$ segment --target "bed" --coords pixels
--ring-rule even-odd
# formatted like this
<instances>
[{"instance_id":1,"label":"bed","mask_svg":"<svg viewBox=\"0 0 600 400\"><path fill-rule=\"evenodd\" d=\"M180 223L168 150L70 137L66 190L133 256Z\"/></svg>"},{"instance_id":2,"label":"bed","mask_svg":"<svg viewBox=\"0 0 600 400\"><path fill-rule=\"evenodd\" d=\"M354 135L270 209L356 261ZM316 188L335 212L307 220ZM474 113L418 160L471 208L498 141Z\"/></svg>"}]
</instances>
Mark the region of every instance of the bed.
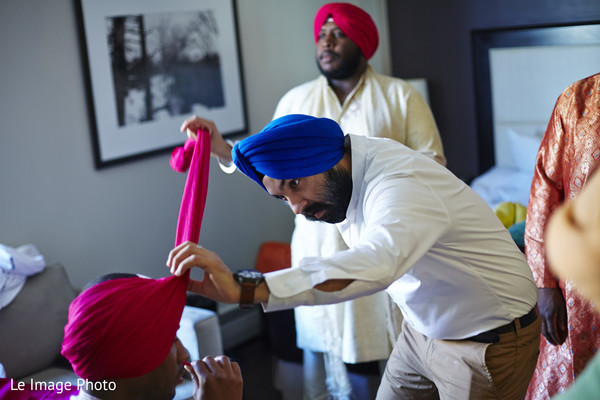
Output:
<instances>
[{"instance_id":1,"label":"bed","mask_svg":"<svg viewBox=\"0 0 600 400\"><path fill-rule=\"evenodd\" d=\"M486 202L493 210L502 203L507 202L518 203L527 207L536 156L543 134L541 123L533 132L521 133L526 131L508 127L503 133L508 141L508 148L503 150L508 152L500 155L496 164L491 167L485 172L472 180L471 186Z\"/></svg>"}]
</instances>

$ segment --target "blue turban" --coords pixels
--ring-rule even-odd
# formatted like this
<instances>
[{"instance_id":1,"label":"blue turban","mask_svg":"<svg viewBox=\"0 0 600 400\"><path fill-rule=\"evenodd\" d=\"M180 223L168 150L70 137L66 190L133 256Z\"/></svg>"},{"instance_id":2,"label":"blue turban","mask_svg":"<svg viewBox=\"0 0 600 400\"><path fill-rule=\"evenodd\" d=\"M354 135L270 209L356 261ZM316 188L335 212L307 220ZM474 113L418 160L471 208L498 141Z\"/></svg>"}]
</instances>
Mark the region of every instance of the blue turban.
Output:
<instances>
[{"instance_id":1,"label":"blue turban","mask_svg":"<svg viewBox=\"0 0 600 400\"><path fill-rule=\"evenodd\" d=\"M342 158L344 154L344 135L339 125L333 120L326 118L320 118L299 114L291 114L274 120L265 126L260 132L245 139L235 145L232 150L232 157L236 167L266 190L257 172L266 176L276 179L295 179L315 175L326 171L336 165Z\"/></svg>"}]
</instances>

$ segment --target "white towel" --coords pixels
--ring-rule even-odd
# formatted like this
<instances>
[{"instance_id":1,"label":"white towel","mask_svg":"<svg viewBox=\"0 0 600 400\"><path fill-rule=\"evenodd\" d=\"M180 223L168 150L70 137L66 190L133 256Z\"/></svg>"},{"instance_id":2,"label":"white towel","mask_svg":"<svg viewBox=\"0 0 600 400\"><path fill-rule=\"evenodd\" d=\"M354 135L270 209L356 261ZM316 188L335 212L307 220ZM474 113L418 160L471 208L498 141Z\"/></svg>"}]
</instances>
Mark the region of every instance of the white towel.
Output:
<instances>
[{"instance_id":1,"label":"white towel","mask_svg":"<svg viewBox=\"0 0 600 400\"><path fill-rule=\"evenodd\" d=\"M7 305L16 297L22 288L28 276L36 274L42 271L45 267L45 261L43 257L34 245L29 244L14 248L0 244L0 310Z\"/></svg>"}]
</instances>

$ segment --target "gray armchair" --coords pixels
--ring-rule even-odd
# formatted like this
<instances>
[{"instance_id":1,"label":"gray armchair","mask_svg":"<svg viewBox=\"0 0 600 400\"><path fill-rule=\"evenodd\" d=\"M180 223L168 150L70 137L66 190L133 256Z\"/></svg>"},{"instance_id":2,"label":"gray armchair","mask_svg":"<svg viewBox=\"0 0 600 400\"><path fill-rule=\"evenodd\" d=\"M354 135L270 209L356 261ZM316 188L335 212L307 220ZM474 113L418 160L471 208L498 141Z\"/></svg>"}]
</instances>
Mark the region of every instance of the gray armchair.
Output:
<instances>
[{"instance_id":1,"label":"gray armchair","mask_svg":"<svg viewBox=\"0 0 600 400\"><path fill-rule=\"evenodd\" d=\"M0 363L4 366L7 377L21 381L68 382L76 386L78 378L71 369L69 364L60 354L65 325L67 321L69 304L76 297L76 291L70 283L63 266L58 263L47 267L41 273L29 277L20 293L11 303L0 311ZM206 355L223 355L222 338L218 318L214 311L185 306L180 325L178 336L189 352L192 359L200 359ZM193 385L191 381L187 380L177 387L176 400L192 398Z\"/></svg>"}]
</instances>

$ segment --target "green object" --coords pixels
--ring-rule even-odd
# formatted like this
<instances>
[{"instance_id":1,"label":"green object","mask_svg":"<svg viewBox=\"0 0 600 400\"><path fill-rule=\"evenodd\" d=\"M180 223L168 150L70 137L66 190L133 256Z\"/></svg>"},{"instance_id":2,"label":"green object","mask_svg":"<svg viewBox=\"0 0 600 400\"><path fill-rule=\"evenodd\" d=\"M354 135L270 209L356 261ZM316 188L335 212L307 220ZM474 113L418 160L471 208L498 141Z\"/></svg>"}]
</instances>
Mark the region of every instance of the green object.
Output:
<instances>
[{"instance_id":1,"label":"green object","mask_svg":"<svg viewBox=\"0 0 600 400\"><path fill-rule=\"evenodd\" d=\"M565 392L557 396L552 397L552 400L596 400L600 398L600 358L597 354L579 376L575 380L572 386Z\"/></svg>"}]
</instances>

